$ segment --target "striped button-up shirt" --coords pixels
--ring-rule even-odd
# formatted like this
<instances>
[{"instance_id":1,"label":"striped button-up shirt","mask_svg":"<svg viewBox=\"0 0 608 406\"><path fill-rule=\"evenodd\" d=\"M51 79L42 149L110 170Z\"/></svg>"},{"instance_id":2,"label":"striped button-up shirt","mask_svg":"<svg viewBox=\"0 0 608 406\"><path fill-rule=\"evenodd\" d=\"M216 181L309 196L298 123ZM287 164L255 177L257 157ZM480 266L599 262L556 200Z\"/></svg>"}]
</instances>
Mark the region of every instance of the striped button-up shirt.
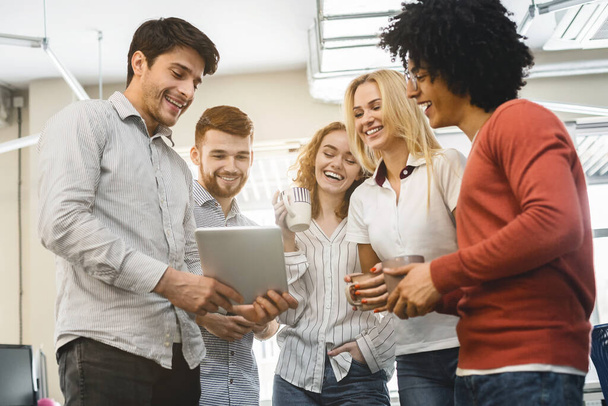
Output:
<instances>
[{"instance_id":1,"label":"striped button-up shirt","mask_svg":"<svg viewBox=\"0 0 608 406\"><path fill-rule=\"evenodd\" d=\"M361 271L356 244L345 240L347 219L344 219L331 236L327 237L314 220L308 230L296 234L296 244L300 251L285 254L288 275L289 293L300 302L298 307L287 311L279 316L280 322L287 325L279 332L278 341L281 351L275 372L288 382L305 390L320 393L323 385L324 367L327 351L348 342L356 341L372 373L384 369L389 380L394 370L394 335L391 319L372 312L353 311L345 296L345 275ZM349 352L343 352L330 360L337 381L343 379L348 373L352 360Z\"/></svg>"},{"instance_id":2,"label":"striped button-up shirt","mask_svg":"<svg viewBox=\"0 0 608 406\"><path fill-rule=\"evenodd\" d=\"M195 228L190 197L192 176L185 161L163 140L162 135L171 140L171 130L160 125L153 136L149 136L143 119L124 95L116 91L107 101L97 100L82 101L68 106L49 120L42 132L39 144L39 187L40 207L39 232L43 245L57 255L56 347L60 346L80 336L89 338L154 361L166 368L171 368L173 343L182 341L184 358L192 369L204 358L204 344L193 315L173 306L166 298L152 292L169 265L178 270L202 274L193 233Z\"/></svg>"},{"instance_id":3,"label":"striped button-up shirt","mask_svg":"<svg viewBox=\"0 0 608 406\"><path fill-rule=\"evenodd\" d=\"M230 342L217 337L201 327L202 336L208 353L201 364L201 372L200 377L202 394L199 402L201 406L255 405L259 405L259 379L257 367L252 349L254 335L252 331L239 340ZM194 208L194 215L197 227L257 226L258 225L240 213L236 199L232 200L231 209L225 218L221 205L195 180L193 184Z\"/></svg>"}]
</instances>

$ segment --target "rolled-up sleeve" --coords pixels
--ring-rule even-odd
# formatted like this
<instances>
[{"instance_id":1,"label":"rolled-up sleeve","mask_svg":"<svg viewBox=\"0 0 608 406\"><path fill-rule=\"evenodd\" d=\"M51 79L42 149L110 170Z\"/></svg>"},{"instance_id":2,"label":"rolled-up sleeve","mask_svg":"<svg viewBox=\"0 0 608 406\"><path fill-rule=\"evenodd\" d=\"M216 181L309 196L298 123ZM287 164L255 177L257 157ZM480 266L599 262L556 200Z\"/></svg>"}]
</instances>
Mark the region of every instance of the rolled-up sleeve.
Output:
<instances>
[{"instance_id":1,"label":"rolled-up sleeve","mask_svg":"<svg viewBox=\"0 0 608 406\"><path fill-rule=\"evenodd\" d=\"M382 369L386 369L390 367L394 361L395 353L395 340L392 316L385 315L379 324L373 327L359 335L356 340L359 348L362 353L371 372L374 373Z\"/></svg>"},{"instance_id":2,"label":"rolled-up sleeve","mask_svg":"<svg viewBox=\"0 0 608 406\"><path fill-rule=\"evenodd\" d=\"M292 326L296 324L301 317L307 305L309 292L307 292L306 284L303 276L308 272L308 262L306 256L303 251L285 253L285 259L289 294L298 301L298 305L296 309L289 309L278 317L280 323Z\"/></svg>"}]
</instances>

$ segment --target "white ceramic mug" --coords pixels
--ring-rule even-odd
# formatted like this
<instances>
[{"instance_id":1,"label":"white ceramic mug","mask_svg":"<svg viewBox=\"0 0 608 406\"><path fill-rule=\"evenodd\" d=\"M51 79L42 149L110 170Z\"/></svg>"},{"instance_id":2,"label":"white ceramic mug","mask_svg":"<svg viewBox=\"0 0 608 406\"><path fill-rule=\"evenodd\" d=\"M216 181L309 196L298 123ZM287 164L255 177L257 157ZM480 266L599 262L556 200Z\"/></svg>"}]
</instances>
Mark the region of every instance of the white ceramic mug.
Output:
<instances>
[{"instance_id":1,"label":"white ceramic mug","mask_svg":"<svg viewBox=\"0 0 608 406\"><path fill-rule=\"evenodd\" d=\"M310 193L308 189L301 187L291 187L281 192L281 198L285 205L287 212L285 219L287 227L294 232L301 232L306 230L309 228L311 220L311 202Z\"/></svg>"},{"instance_id":2,"label":"white ceramic mug","mask_svg":"<svg viewBox=\"0 0 608 406\"><path fill-rule=\"evenodd\" d=\"M424 263L424 257L420 255L406 255L386 260L382 262L382 269L390 269L404 266L413 263ZM384 273L384 279L387 290L389 294L394 290L399 283L404 277L404 275L397 276L391 275Z\"/></svg>"}]
</instances>

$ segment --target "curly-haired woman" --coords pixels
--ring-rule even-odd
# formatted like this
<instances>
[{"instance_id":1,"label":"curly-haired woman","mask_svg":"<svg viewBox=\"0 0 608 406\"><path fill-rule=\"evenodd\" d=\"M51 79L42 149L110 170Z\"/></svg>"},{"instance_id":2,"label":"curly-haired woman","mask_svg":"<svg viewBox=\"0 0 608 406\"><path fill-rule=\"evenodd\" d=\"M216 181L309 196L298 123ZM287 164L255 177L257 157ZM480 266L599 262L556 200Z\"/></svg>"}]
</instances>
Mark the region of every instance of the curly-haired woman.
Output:
<instances>
[{"instance_id":1,"label":"curly-haired woman","mask_svg":"<svg viewBox=\"0 0 608 406\"><path fill-rule=\"evenodd\" d=\"M393 371L394 344L392 327L377 314L353 311L344 294L344 276L361 271L356 245L345 240L349 199L353 191L362 182L363 170L350 150L344 124L335 121L316 132L310 142L302 148L295 166L297 170L295 185L310 189L312 205L312 221L309 230L293 233L287 228L285 222L286 211L283 202L277 201L278 193L273 199L276 221L282 230L290 293L299 301L298 308L283 313L279 319L285 326L279 334L278 341L281 348L274 382L273 405L391 405L386 384Z\"/></svg>"}]
</instances>

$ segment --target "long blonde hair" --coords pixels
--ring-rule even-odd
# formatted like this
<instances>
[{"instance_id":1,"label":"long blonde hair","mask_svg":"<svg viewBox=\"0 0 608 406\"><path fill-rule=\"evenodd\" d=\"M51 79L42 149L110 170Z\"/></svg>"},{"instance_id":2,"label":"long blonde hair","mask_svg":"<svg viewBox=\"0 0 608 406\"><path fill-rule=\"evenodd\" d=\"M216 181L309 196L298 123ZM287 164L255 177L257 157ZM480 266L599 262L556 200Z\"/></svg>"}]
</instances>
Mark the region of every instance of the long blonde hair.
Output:
<instances>
[{"instance_id":1,"label":"long blonde hair","mask_svg":"<svg viewBox=\"0 0 608 406\"><path fill-rule=\"evenodd\" d=\"M346 91L343 104L346 128L352 153L367 171L374 172L381 157L381 152L370 149L363 141L355 126L354 105L354 95L359 86L368 82L374 82L378 86L382 101L381 106L382 122L384 127L390 134L405 140L409 153L415 158L424 157L427 166L428 190L430 200L430 185L432 170L432 156L442 150L425 116L414 100L406 97L406 80L399 72L391 70L379 70L360 76L351 81Z\"/></svg>"}]
</instances>

